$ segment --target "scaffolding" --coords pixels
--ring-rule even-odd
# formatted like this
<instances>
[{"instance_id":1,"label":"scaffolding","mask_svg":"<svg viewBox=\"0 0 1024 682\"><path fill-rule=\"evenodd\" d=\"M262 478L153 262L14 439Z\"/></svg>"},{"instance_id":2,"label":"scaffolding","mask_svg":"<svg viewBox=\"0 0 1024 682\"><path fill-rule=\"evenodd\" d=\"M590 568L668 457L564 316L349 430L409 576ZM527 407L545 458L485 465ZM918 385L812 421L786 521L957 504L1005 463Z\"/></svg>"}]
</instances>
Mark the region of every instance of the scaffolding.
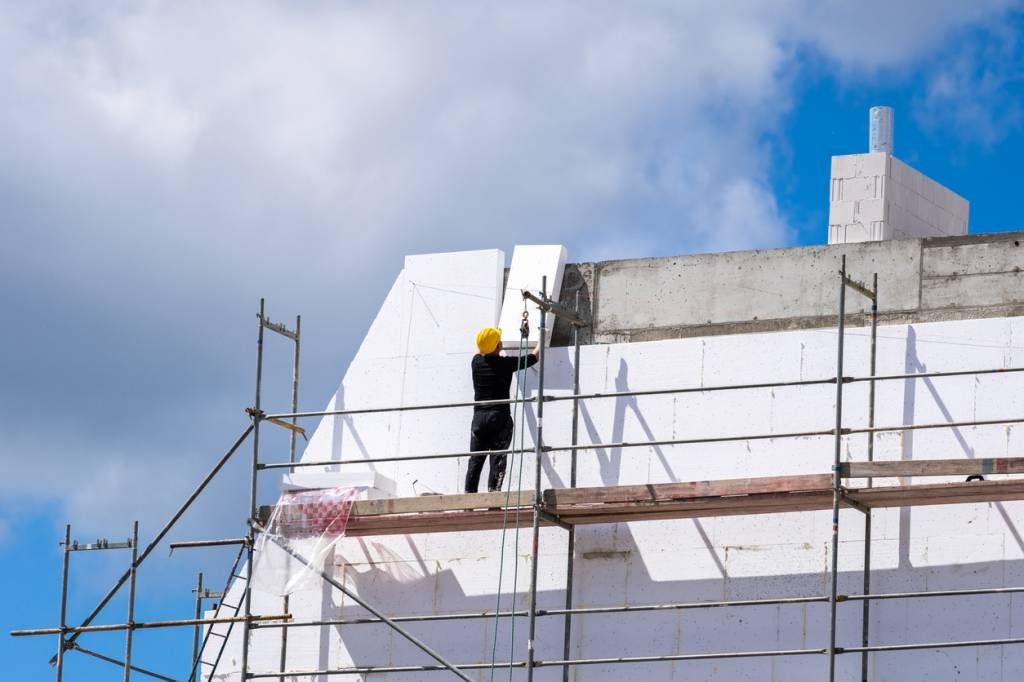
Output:
<instances>
[{"instance_id":1,"label":"scaffolding","mask_svg":"<svg viewBox=\"0 0 1024 682\"><path fill-rule=\"evenodd\" d=\"M137 522L129 542L73 543L70 524L65 529L59 627L11 631L14 636L57 635L56 678L61 682L65 652L73 650L121 667L126 682L133 673L171 682L178 680L132 663L132 633L140 628L194 627L189 682L216 673L231 630L223 638L214 662L202 660L214 624L241 625L241 679L258 679L444 671L468 682L466 671L494 668L524 670L530 682L538 668L561 667L564 682L577 666L789 656L823 656L830 682L834 682L838 655L860 655L862 681L868 682L870 653L1022 644L1024 637L882 645L870 643L870 606L872 601L1022 593L1024 586L1018 587L871 593L871 511L876 508L1015 500L1024 499L1024 479L982 480L985 474L1024 474L1024 457L948 460L874 461L874 435L886 432L1024 423L1024 417L881 426L875 424L875 387L880 382L1024 372L1020 367L877 375L878 275L869 286L849 277L843 255L838 273L837 351L835 376L818 379L593 393L580 392L580 328L587 324L580 314L579 291L573 311L548 297L546 278L538 294L523 292L540 308L540 339L546 339L546 312L569 323L573 331L573 386L571 395L545 395L545 343L540 344L536 395L514 399L298 412L300 317L293 330L266 318L264 300L259 301L255 402L246 411L252 421L140 554ZM257 505L257 478L261 471L319 466L525 453L515 449L382 457L322 462L295 462L296 436L305 436L298 419L515 404L535 404L533 491L526 491L516 509L533 512L527 609L420 615L388 616L324 571L316 569L322 579L371 614L367 617L294 621L285 596L280 614L252 613L252 580L255 540L270 510ZM576 525L829 509L832 513L828 594L789 597L588 607L573 607L574 547ZM830 428L796 432L579 444L578 431L581 401L816 385L835 385L834 425ZM573 616L811 603L828 604L828 640L823 646L809 648L590 658L570 658ZM170 543L171 549L239 545L239 552L222 592L209 592L199 574L195 590L195 618L185 620L134 622L136 571L250 436L252 440L246 537ZM796 438L810 436L833 437L831 473L712 481L583 488L577 487L577 453L589 450ZM503 492L355 501L346 536L497 529L508 511ZM359 666L319 670L286 670L287 632L293 627L357 626L366 624L385 624L437 662L429 665ZM404 628L404 623L526 617L528 624L526 652L520 661L454 663ZM131 565L79 626L69 627L65 621L70 553L95 549L131 549ZM292 410L270 415L261 409L264 331L268 329L294 341ZM559 527L568 533L564 608L541 609L537 602L540 527ZM841 507L858 510L865 517L862 593L841 595L837 586ZM848 290L869 300L870 354L867 376L848 376L843 372ZM249 670L251 632L259 627L282 629L279 670ZM545 403L571 400L571 439L567 445L545 445L543 426ZM536 659L537 618L562 617L562 659ZM289 462L260 461L260 433L263 422L290 430ZM837 646L837 615L841 603L861 603L862 626L860 646ZM121 660L83 648L77 641L82 634L97 631L125 631L125 658ZM868 384L867 427L844 427L844 387L857 383ZM570 452L570 487L542 490L543 458L555 452ZM128 622L112 625L91 624L127 582L129 603ZM968 475L964 483L919 484L873 487L873 478ZM840 461L845 436L866 434L866 458L862 461ZM223 601L233 580L245 581L240 604L226 605ZM201 618L203 599L218 599L214 618ZM292 548L279 546L307 567L310 561ZM850 479L865 479L866 485L857 489L843 484ZM223 608L235 609L232 616L221 616ZM200 626L208 628L200 644Z\"/></svg>"}]
</instances>

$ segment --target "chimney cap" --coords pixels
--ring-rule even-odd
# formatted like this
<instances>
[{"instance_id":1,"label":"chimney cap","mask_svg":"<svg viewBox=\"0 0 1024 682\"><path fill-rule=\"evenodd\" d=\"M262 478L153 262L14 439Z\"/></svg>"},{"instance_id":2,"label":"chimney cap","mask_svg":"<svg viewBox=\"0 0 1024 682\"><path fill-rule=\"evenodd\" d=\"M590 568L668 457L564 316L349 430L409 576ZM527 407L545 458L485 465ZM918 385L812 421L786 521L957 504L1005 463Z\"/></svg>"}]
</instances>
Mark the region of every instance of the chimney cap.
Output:
<instances>
[{"instance_id":1,"label":"chimney cap","mask_svg":"<svg viewBox=\"0 0 1024 682\"><path fill-rule=\"evenodd\" d=\"M870 108L869 115L869 152L883 152L893 154L894 138L894 119L893 108L886 106L875 106Z\"/></svg>"}]
</instances>

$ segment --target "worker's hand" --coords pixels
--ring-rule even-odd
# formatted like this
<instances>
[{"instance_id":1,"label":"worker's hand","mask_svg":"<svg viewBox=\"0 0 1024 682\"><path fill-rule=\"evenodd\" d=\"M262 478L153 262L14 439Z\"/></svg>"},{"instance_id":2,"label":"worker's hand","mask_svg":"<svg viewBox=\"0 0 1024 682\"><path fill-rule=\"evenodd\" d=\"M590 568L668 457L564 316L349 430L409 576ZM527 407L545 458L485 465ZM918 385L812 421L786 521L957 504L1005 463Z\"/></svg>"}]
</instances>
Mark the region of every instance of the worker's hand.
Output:
<instances>
[{"instance_id":1,"label":"worker's hand","mask_svg":"<svg viewBox=\"0 0 1024 682\"><path fill-rule=\"evenodd\" d=\"M542 340L538 340L533 349L532 352L533 355L539 358Z\"/></svg>"}]
</instances>

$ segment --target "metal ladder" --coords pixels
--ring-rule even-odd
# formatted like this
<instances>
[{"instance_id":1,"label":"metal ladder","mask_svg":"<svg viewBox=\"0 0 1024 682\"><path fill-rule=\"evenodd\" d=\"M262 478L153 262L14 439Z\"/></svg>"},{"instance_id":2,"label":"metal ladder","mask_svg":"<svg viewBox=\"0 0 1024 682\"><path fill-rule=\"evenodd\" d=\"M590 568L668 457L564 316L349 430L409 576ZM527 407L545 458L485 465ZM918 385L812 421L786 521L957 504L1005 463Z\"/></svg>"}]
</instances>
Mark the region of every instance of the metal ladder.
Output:
<instances>
[{"instance_id":1,"label":"metal ladder","mask_svg":"<svg viewBox=\"0 0 1024 682\"><path fill-rule=\"evenodd\" d=\"M227 630L225 634L214 632L214 626L209 626L205 633L196 658L192 663L188 678L189 682L198 682L204 679L211 679L215 673L220 662L235 623L227 623ZM245 591L248 587L248 578L237 573L242 559L245 553L245 546L242 544L234 561L224 588L221 593L221 599L216 608L214 618L229 617L236 618L243 605ZM242 601L237 604L226 604L224 600L234 580L244 581L244 586L242 590ZM216 637L222 639L213 663L203 660L203 654L208 644L210 637ZM203 672L203 666L211 666L209 673L205 678ZM231 611L230 616L223 616L227 610Z\"/></svg>"}]
</instances>

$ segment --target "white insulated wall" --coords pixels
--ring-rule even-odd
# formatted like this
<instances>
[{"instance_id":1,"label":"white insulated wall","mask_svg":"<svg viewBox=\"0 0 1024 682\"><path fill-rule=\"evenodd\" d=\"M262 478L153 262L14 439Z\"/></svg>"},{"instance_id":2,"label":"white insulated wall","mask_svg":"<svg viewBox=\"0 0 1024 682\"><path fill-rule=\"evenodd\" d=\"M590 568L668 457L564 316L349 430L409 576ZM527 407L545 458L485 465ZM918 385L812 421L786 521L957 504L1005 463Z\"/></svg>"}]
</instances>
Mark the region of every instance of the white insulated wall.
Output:
<instances>
[{"instance_id":1,"label":"white insulated wall","mask_svg":"<svg viewBox=\"0 0 1024 682\"><path fill-rule=\"evenodd\" d=\"M577 534L575 604L594 606L828 594L830 511L579 527ZM410 258L330 405L345 408L468 400L472 395L469 368L474 328L495 310L495 301L481 293L492 287L501 258L494 251ZM874 512L872 591L934 590L1024 585L1024 502L879 510ZM809 330L583 347L581 354L581 391L589 392L829 377L835 374L836 330ZM501 531L346 538L333 558L334 575L390 615L483 611L495 609ZM828 605L809 604L574 617L571 656L596 657L826 647ZM587 401L581 410L580 441L594 443L822 429L834 426L834 386L828 386ZM747 441L711 445L609 449L579 453L580 486L828 472L833 458L831 437ZM1024 364L1024 317L880 327L878 374L1014 366ZM470 409L324 419L310 443L304 462L468 450ZM872 642L896 643L1024 637L1024 595L877 601L871 609ZM876 418L879 425L1024 416L1024 376L1013 374L880 383ZM432 663L430 659L382 625L290 629L288 668L305 669ZM740 680L819 681L825 678L826 658L811 656L577 667L570 680ZM1009 682L1024 679L1024 645L875 654L871 660L871 681L966 680ZM989 427L886 433L876 439L876 459L907 459L1021 456L1024 427ZM490 661L494 632L492 621L408 623L406 627L456 662ZM398 482L398 495L461 491L464 460L439 459L411 464L382 463L374 468ZM546 609L564 605L566 534L552 527L540 533L539 606ZM840 593L861 592L864 522L859 511L841 511ZM291 610L297 620L364 616L365 612L327 586L292 595ZM529 570L530 518L525 518L517 549L511 532L506 539L503 610L514 571L518 570L517 608L525 608ZM556 348L548 351L546 391L571 393L572 349ZM253 636L252 671L277 670L280 630L257 630ZM551 446L570 442L571 403L546 404L545 441ZM538 618L538 660L561 658L563 619ZM868 331L853 328L846 338L847 375L865 375L868 361ZM861 605L847 602L839 606L839 646L860 644ZM855 383L844 394L845 426L866 424L867 386ZM544 487L566 486L570 455L561 452L544 463ZM840 655L838 680L860 680L860 655ZM238 679L238 633L232 637L221 679ZM865 436L852 436L843 445L843 460L865 460ZM354 679L421 680L448 679L445 673L395 673ZM281 598L255 591L254 613L278 613ZM526 619L516 620L514 658L525 657ZM508 657L510 631L507 619L498 631L498 660ZM528 454L523 461L523 485L530 488L535 460ZM536 680L561 680L560 668L540 668ZM536 369L527 371L530 394L536 389ZM531 432L536 419L530 407L525 418ZM413 271L422 295L409 290ZM473 679L489 680L487 671L474 671Z\"/></svg>"},{"instance_id":2,"label":"white insulated wall","mask_svg":"<svg viewBox=\"0 0 1024 682\"><path fill-rule=\"evenodd\" d=\"M828 243L833 244L879 240L902 239L963 235L967 233L969 204L965 199L888 153L873 153L833 156L831 166L829 223Z\"/></svg>"}]
</instances>

